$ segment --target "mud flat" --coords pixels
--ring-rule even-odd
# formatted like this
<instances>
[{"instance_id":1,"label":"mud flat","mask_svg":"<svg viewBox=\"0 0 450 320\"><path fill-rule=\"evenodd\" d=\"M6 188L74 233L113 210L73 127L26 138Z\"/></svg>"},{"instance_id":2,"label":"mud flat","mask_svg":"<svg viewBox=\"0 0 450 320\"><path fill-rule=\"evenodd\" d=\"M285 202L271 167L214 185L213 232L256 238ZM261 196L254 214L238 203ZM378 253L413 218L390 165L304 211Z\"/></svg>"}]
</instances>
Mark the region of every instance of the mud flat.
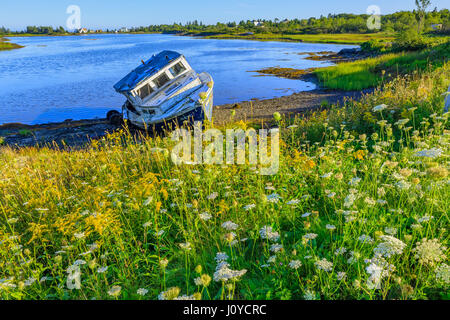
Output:
<instances>
[{"instance_id":1,"label":"mud flat","mask_svg":"<svg viewBox=\"0 0 450 320\"><path fill-rule=\"evenodd\" d=\"M6 124L0 126L0 145L8 145L14 147L39 146L54 146L55 144L61 147L65 146L76 147L81 147L85 145L92 139L98 139L120 127L112 125L105 119L95 119L93 120L67 121L58 123L52 123L36 125L28 125L17 123Z\"/></svg>"},{"instance_id":2,"label":"mud flat","mask_svg":"<svg viewBox=\"0 0 450 320\"><path fill-rule=\"evenodd\" d=\"M295 93L291 95L278 98L262 100L255 99L248 101L235 104L228 104L215 107L214 114L214 122L219 125L225 124L230 121L252 121L271 120L275 112L288 116L293 116L313 110L324 109L332 105L341 104L346 100L351 99L359 99L365 94L372 93L372 89L361 91L339 91L333 90L317 89L317 90Z\"/></svg>"}]
</instances>

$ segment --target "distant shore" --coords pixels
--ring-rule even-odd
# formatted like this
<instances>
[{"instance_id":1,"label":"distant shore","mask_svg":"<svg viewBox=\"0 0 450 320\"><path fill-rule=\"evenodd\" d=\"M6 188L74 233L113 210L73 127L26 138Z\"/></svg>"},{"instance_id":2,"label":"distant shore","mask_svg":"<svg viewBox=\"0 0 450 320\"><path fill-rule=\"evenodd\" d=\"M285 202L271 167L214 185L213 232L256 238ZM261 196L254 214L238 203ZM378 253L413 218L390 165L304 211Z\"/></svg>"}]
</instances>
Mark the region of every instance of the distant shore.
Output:
<instances>
[{"instance_id":1,"label":"distant shore","mask_svg":"<svg viewBox=\"0 0 450 320\"><path fill-rule=\"evenodd\" d=\"M103 32L101 33L93 33L81 34L77 33L57 34L30 34L26 33L20 34L9 34L1 35L0 37L27 37L50 36L58 37L61 36L78 36L97 35L116 34L120 35L159 34L179 36L187 36L208 39L239 40L268 41L293 42L318 43L329 44L339 44L358 45L371 40L393 41L394 37L390 35L383 33L353 34L349 33L335 34L293 34L259 33L242 33L234 34L230 33L178 32L140 32L112 33Z\"/></svg>"}]
</instances>

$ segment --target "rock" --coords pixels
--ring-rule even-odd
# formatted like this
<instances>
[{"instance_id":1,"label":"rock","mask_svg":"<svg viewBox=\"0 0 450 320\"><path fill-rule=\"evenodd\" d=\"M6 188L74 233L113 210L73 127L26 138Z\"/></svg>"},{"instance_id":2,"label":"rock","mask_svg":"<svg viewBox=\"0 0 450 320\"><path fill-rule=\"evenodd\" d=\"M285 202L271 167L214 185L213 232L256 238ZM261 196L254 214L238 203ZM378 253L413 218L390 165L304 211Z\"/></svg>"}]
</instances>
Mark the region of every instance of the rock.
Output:
<instances>
[{"instance_id":1,"label":"rock","mask_svg":"<svg viewBox=\"0 0 450 320\"><path fill-rule=\"evenodd\" d=\"M234 104L232 108L235 109L241 109L242 108L240 104L236 103L237 104Z\"/></svg>"},{"instance_id":2,"label":"rock","mask_svg":"<svg viewBox=\"0 0 450 320\"><path fill-rule=\"evenodd\" d=\"M358 54L362 51L361 50L360 48L352 48L350 49L343 49L337 54L342 55L353 55Z\"/></svg>"}]
</instances>

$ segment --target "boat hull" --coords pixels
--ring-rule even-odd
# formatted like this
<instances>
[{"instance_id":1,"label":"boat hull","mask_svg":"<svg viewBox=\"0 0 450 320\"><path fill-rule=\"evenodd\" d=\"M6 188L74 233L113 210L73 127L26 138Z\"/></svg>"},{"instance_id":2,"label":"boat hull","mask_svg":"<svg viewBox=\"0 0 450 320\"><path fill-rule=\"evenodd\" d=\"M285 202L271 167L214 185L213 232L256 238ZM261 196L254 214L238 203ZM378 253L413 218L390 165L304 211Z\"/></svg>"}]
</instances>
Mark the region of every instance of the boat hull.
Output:
<instances>
[{"instance_id":1,"label":"boat hull","mask_svg":"<svg viewBox=\"0 0 450 320\"><path fill-rule=\"evenodd\" d=\"M213 82L211 76L207 72L199 75L202 84L198 87L192 89L174 97L166 101L159 107L166 111L159 115L149 115L142 112L143 107L135 107L128 104L124 104L124 112L131 124L143 129L167 127L176 125L181 126L187 122L204 121L205 119L212 120L213 102ZM136 109L142 111L137 113Z\"/></svg>"},{"instance_id":2,"label":"boat hull","mask_svg":"<svg viewBox=\"0 0 450 320\"><path fill-rule=\"evenodd\" d=\"M133 125L141 129L147 130L158 131L165 129L167 130L174 129L178 127L182 127L184 125L189 125L195 122L199 121L203 122L205 119L205 114L202 106L198 106L190 111L180 115L165 119L163 121L157 122L134 121L129 120Z\"/></svg>"}]
</instances>

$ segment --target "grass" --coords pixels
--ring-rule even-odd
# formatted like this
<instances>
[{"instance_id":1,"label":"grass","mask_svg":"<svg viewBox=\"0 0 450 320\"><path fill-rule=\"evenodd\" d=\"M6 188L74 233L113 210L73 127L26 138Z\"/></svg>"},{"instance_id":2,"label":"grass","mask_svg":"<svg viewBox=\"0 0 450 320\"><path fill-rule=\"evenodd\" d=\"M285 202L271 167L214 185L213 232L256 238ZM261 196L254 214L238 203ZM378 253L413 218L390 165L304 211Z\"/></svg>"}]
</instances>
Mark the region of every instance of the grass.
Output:
<instances>
[{"instance_id":1,"label":"grass","mask_svg":"<svg viewBox=\"0 0 450 320\"><path fill-rule=\"evenodd\" d=\"M11 50L16 49L23 48L23 46L13 43L9 42L9 40L1 37L0 35L0 51L5 50Z\"/></svg>"},{"instance_id":2,"label":"grass","mask_svg":"<svg viewBox=\"0 0 450 320\"><path fill-rule=\"evenodd\" d=\"M323 85L332 89L355 90L360 90L378 86L388 79L391 79L401 74L407 74L416 71L422 71L428 68L431 70L441 67L444 63L450 59L450 41L445 44L418 52L391 53L372 58L353 62L343 63L331 67L316 69L314 72Z\"/></svg>"},{"instance_id":3,"label":"grass","mask_svg":"<svg viewBox=\"0 0 450 320\"><path fill-rule=\"evenodd\" d=\"M186 296L197 299L448 299L449 191L448 175L449 135L448 114L442 115L443 95L450 83L450 63L434 70L395 79L359 101L349 101L342 107L291 119L281 119L280 168L276 176L260 176L254 166L173 165L168 153L174 144L169 138L134 137L125 130L114 133L82 150L61 150L53 147L16 149L1 147L0 159L0 299L171 299ZM230 265L217 273L217 262L225 260ZM241 122L227 125L247 129L250 124ZM224 273L233 277L225 283L218 278Z\"/></svg>"},{"instance_id":4,"label":"grass","mask_svg":"<svg viewBox=\"0 0 450 320\"><path fill-rule=\"evenodd\" d=\"M389 42L395 39L393 36L384 33L362 34L284 34L262 33L260 34L256 33L252 35L244 34L223 34L205 35L205 38L216 39L244 39L249 40L272 41L288 41L299 42L322 43L347 44L352 44L357 45L374 39Z\"/></svg>"}]
</instances>

